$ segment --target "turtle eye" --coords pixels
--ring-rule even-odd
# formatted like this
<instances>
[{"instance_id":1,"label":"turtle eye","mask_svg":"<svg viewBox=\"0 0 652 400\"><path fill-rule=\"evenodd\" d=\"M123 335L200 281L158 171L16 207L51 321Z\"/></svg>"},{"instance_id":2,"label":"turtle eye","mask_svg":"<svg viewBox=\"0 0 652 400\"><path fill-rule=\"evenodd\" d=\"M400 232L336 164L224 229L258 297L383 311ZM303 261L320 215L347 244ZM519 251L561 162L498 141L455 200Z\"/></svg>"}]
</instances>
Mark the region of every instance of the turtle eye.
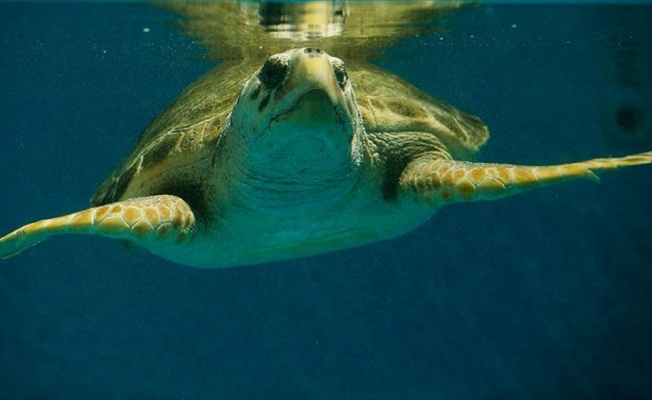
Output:
<instances>
[{"instance_id":1,"label":"turtle eye","mask_svg":"<svg viewBox=\"0 0 652 400\"><path fill-rule=\"evenodd\" d=\"M288 59L279 55L275 55L268 58L264 64L258 75L260 82L264 85L266 89L271 89L276 87L284 81L289 69Z\"/></svg>"},{"instance_id":2,"label":"turtle eye","mask_svg":"<svg viewBox=\"0 0 652 400\"><path fill-rule=\"evenodd\" d=\"M347 81L348 81L348 77L344 63L338 59L334 60L332 64L335 77L341 90L345 89Z\"/></svg>"}]
</instances>

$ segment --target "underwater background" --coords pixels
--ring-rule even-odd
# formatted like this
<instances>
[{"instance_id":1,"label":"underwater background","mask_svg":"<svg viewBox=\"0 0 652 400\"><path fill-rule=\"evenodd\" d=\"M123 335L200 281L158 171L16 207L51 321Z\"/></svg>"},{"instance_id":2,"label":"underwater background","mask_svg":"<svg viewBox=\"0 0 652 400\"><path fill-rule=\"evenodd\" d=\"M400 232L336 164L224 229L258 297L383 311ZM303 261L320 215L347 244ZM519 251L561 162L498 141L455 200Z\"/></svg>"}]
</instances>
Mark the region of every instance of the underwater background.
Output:
<instances>
[{"instance_id":1,"label":"underwater background","mask_svg":"<svg viewBox=\"0 0 652 400\"><path fill-rule=\"evenodd\" d=\"M602 182L576 181L494 202L451 205L414 232L390 241L316 257L243 268L204 270L175 265L136 249L127 250L111 240L84 236L57 236L12 259L0 261L0 399L117 398L645 398L652 395L652 166L644 166L602 175ZM561 163L603 156L618 156L652 149L652 7L645 5L587 4L489 4L457 10L447 17L446 32L407 39L385 52L386 57L378 63L440 98L481 117L490 126L491 137L479 160L529 164ZM0 3L0 229L2 235L29 221L85 208L93 191L126 154L142 130L181 90L216 65L202 59L203 48L179 33L173 22L180 18L162 9L135 4Z\"/></svg>"}]
</instances>

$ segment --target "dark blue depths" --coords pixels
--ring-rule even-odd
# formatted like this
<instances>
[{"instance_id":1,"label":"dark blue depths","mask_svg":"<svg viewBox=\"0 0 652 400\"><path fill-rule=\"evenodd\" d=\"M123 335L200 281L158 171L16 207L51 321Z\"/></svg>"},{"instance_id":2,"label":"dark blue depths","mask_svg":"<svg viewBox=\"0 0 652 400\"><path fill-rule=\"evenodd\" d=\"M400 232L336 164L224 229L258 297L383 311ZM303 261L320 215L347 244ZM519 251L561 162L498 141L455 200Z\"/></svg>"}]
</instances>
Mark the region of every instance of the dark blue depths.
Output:
<instances>
[{"instance_id":1,"label":"dark blue depths","mask_svg":"<svg viewBox=\"0 0 652 400\"><path fill-rule=\"evenodd\" d=\"M652 274L649 251L652 240L650 166L604 175L601 184L577 182L492 203L455 205L442 209L434 219L408 236L362 248L289 262L226 270L200 270L174 265L137 250L126 251L112 241L88 237L56 237L0 265L0 398L205 398L300 397L323 398L584 398L645 397L652 392ZM125 154L139 133L181 90L213 65L201 60L201 49L175 33L172 16L161 10L132 5L0 4L0 102L0 226L3 233L33 219L83 208L97 185ZM652 57L649 7L487 5L460 11L449 18L448 33L412 39L389 51L384 65L440 97L483 117L494 135L481 155L482 160L543 164L652 150L651 96L652 78L645 67Z\"/></svg>"}]
</instances>

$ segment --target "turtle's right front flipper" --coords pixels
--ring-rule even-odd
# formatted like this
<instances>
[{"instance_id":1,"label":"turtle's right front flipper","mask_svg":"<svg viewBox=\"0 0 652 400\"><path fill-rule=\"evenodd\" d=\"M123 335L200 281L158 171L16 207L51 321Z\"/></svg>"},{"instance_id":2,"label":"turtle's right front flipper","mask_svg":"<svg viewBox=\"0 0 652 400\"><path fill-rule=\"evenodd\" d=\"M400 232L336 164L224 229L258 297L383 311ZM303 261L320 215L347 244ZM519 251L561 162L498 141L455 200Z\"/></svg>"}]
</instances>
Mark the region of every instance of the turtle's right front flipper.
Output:
<instances>
[{"instance_id":1,"label":"turtle's right front flipper","mask_svg":"<svg viewBox=\"0 0 652 400\"><path fill-rule=\"evenodd\" d=\"M129 199L123 201L92 208L68 215L39 221L26 225L0 238L0 258L8 258L15 255L45 239L52 235L63 234L91 234L113 238L124 239L137 244L148 241L174 242L181 243L189 239L195 227L195 220L193 212L185 201L178 197L167 195L153 196Z\"/></svg>"}]
</instances>

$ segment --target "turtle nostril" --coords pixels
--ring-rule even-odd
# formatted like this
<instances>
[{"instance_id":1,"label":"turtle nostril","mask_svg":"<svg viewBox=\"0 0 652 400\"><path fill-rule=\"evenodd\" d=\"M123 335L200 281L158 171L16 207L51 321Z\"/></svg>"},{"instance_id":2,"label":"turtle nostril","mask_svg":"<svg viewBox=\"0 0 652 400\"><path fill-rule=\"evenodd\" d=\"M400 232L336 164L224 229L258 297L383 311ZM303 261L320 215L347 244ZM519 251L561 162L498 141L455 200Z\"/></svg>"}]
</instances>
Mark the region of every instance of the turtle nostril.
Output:
<instances>
[{"instance_id":1,"label":"turtle nostril","mask_svg":"<svg viewBox=\"0 0 652 400\"><path fill-rule=\"evenodd\" d=\"M308 48L304 48L304 53L308 54L312 54L313 52L319 55L323 54L323 52L320 48L306 47Z\"/></svg>"}]
</instances>

